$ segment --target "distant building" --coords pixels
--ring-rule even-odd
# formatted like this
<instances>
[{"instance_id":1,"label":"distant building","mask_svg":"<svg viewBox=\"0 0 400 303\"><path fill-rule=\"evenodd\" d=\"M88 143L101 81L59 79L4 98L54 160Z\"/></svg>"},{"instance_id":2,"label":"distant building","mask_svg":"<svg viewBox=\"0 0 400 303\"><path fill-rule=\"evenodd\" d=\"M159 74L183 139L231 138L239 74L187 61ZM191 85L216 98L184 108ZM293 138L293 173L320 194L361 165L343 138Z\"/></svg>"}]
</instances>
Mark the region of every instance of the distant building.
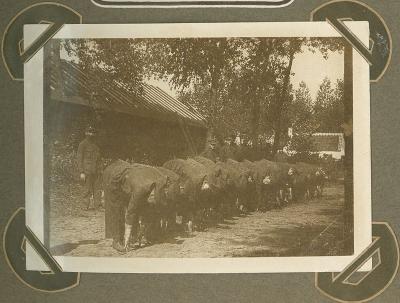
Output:
<instances>
[{"instance_id":1,"label":"distant building","mask_svg":"<svg viewBox=\"0 0 400 303\"><path fill-rule=\"evenodd\" d=\"M313 147L312 148L312 153L317 154L321 157L325 155L331 155L335 159L340 160L345 154L345 144L344 137L343 133L314 133L312 136Z\"/></svg>"}]
</instances>

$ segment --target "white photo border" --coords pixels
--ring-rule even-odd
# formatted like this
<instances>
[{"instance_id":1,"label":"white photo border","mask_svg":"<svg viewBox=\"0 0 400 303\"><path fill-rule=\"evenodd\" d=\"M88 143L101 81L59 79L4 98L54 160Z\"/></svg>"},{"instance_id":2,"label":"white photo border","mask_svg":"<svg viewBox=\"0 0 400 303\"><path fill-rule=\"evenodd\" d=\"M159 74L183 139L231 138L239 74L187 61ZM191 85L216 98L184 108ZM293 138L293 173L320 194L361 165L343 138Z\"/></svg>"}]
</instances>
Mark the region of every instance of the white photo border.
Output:
<instances>
[{"instance_id":1,"label":"white photo border","mask_svg":"<svg viewBox=\"0 0 400 303\"><path fill-rule=\"evenodd\" d=\"M369 63L353 48L353 102L354 194L354 254L350 256L267 257L213 258L188 258L96 257L58 256L54 257L64 271L73 272L142 273L262 273L285 272L339 272L355 259L372 241L371 198L370 106ZM240 22L234 23L137 24L65 24L53 38L59 39L86 38L135 38L220 37L342 37L328 22ZM40 241L44 241L44 220L43 127L43 47L24 66L24 108L25 130L25 184L26 206L26 224L35 234ZM349 21L344 23L367 47L369 44L369 22L357 22ZM31 246L27 244L26 251L26 265L28 270L49 270ZM28 46L46 29L47 25L35 25L24 25L24 45Z\"/></svg>"}]
</instances>

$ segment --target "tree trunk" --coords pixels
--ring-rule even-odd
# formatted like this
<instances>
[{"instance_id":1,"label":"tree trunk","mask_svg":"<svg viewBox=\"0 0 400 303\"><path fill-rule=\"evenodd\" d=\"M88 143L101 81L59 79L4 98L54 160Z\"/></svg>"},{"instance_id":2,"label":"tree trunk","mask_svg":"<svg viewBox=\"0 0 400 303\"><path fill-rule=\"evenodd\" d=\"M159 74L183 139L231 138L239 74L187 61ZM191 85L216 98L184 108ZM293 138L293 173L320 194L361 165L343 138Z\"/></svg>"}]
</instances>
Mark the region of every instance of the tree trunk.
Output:
<instances>
[{"instance_id":1,"label":"tree trunk","mask_svg":"<svg viewBox=\"0 0 400 303\"><path fill-rule=\"evenodd\" d=\"M256 88L256 92L253 96L254 98L252 103L251 114L251 137L253 141L254 148L258 143L258 136L260 131L261 109L261 102L262 98L264 98L270 84L268 82L260 81ZM257 51L257 56L260 60L259 63L260 65L270 60L271 54L273 50L272 43L266 40L261 40L260 44ZM268 77L261 77L264 78L269 78L271 73L269 66L263 71L262 75ZM265 57L267 59L265 62Z\"/></svg>"},{"instance_id":2,"label":"tree trunk","mask_svg":"<svg viewBox=\"0 0 400 303\"><path fill-rule=\"evenodd\" d=\"M214 82L216 83L212 83L211 88L211 101L210 99L211 105L211 118L213 126L216 126L216 124L218 121L217 113L218 97L218 93L216 81Z\"/></svg>"},{"instance_id":3,"label":"tree trunk","mask_svg":"<svg viewBox=\"0 0 400 303\"><path fill-rule=\"evenodd\" d=\"M259 126L260 119L261 105L259 98L255 98L253 101L252 108L252 114L251 131L252 131L251 135L253 142L253 146L255 146L258 144Z\"/></svg>"},{"instance_id":4,"label":"tree trunk","mask_svg":"<svg viewBox=\"0 0 400 303\"><path fill-rule=\"evenodd\" d=\"M343 236L346 241L344 241L344 247L345 253L353 254L354 246L354 229L353 225L354 219L354 204L353 181L353 133L352 129L353 111L353 72L352 68L353 64L353 51L352 47L349 43L345 43L344 54L344 115L345 137L344 135L345 143L345 158L344 162L345 172L345 189L344 212L344 227Z\"/></svg>"},{"instance_id":5,"label":"tree trunk","mask_svg":"<svg viewBox=\"0 0 400 303\"><path fill-rule=\"evenodd\" d=\"M284 79L280 96L276 101L276 109L275 113L276 117L275 124L275 133L274 142L272 148L272 155L274 156L278 149L281 137L282 131L282 111L286 102L288 101L289 93L290 77L295 53L295 49L293 45L290 51L289 58L289 62L285 72Z\"/></svg>"},{"instance_id":6,"label":"tree trunk","mask_svg":"<svg viewBox=\"0 0 400 303\"><path fill-rule=\"evenodd\" d=\"M218 132L219 129L217 113L218 111L218 93L219 83L221 75L221 70L214 66L210 71L211 76L210 89L209 111L209 125L208 138L206 144L206 148L208 148L210 141L215 137L219 137L220 135Z\"/></svg>"}]
</instances>

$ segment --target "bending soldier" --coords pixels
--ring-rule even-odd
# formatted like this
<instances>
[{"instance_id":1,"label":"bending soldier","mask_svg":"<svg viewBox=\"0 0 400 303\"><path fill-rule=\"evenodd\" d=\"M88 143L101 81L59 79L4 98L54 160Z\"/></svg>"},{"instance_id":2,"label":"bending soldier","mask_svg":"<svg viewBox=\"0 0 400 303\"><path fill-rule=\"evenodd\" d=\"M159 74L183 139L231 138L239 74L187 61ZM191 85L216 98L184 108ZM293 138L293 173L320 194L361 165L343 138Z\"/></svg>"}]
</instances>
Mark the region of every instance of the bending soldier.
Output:
<instances>
[{"instance_id":1,"label":"bending soldier","mask_svg":"<svg viewBox=\"0 0 400 303\"><path fill-rule=\"evenodd\" d=\"M106 238L113 237L113 248L121 252L125 252L130 249L131 237L138 241L140 246L142 240L146 233L146 223L142 220L149 220L148 215L161 207L160 203L166 202L166 187L168 183L168 178L164 176L155 168L138 164L133 164L120 160L116 160L105 169L103 176L103 183L105 192L106 210Z\"/></svg>"}]
</instances>

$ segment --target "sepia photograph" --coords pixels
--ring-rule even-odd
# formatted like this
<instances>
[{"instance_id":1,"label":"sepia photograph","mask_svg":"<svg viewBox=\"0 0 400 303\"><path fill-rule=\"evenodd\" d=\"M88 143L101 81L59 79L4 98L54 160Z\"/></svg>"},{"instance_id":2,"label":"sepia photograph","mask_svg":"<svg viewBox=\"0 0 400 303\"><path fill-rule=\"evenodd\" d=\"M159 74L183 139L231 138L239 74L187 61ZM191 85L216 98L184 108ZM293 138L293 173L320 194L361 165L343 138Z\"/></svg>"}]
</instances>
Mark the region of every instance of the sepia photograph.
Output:
<instances>
[{"instance_id":1,"label":"sepia photograph","mask_svg":"<svg viewBox=\"0 0 400 303\"><path fill-rule=\"evenodd\" d=\"M286 24L280 23L132 25L67 25L25 64L26 154L26 192L36 198L27 199L27 223L65 271L134 272L271 272L340 270L371 242L371 224L369 132L369 80L369 64L327 22ZM364 22L348 22L361 41L368 42L368 24ZM25 26L25 46L37 36L40 26ZM27 266L33 269L42 267L30 252L27 256Z\"/></svg>"}]
</instances>

